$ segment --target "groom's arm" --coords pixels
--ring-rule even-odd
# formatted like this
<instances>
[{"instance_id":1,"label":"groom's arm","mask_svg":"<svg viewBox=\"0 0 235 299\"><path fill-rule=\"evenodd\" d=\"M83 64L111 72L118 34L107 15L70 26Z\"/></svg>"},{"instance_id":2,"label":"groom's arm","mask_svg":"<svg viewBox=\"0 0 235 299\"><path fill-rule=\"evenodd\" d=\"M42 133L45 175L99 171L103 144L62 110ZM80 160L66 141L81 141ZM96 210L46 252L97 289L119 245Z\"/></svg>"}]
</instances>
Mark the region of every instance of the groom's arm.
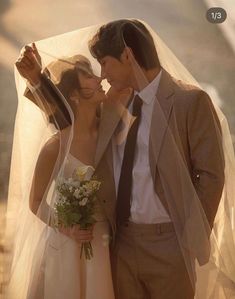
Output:
<instances>
[{"instance_id":1,"label":"groom's arm","mask_svg":"<svg viewBox=\"0 0 235 299\"><path fill-rule=\"evenodd\" d=\"M210 225L212 227L217 211L224 185L224 159L222 143L221 128L219 120L210 98L205 92L200 91L197 97L192 101L188 115L188 137L190 150L190 154L193 171L193 180L195 188L200 200Z\"/></svg>"}]
</instances>

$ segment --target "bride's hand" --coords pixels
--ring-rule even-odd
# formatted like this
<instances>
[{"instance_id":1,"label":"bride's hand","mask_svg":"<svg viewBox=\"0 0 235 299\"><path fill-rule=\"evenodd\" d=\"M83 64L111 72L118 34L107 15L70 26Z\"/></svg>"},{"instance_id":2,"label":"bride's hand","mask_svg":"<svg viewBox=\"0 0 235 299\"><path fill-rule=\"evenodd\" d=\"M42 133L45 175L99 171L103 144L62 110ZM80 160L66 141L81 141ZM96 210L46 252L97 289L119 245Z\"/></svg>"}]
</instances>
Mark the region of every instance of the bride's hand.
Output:
<instances>
[{"instance_id":1,"label":"bride's hand","mask_svg":"<svg viewBox=\"0 0 235 299\"><path fill-rule=\"evenodd\" d=\"M76 225L71 228L60 228L59 231L64 234L68 237L72 238L74 240L79 243L88 242L90 242L93 238L93 227L90 228L85 230L84 229L80 229L80 226L78 225Z\"/></svg>"},{"instance_id":2,"label":"bride's hand","mask_svg":"<svg viewBox=\"0 0 235 299\"><path fill-rule=\"evenodd\" d=\"M28 80L32 85L38 84L40 81L42 67L41 64L41 58L36 47L34 43L33 43L31 47L27 45L23 48L19 57L15 63L16 67L19 72L21 76Z\"/></svg>"}]
</instances>

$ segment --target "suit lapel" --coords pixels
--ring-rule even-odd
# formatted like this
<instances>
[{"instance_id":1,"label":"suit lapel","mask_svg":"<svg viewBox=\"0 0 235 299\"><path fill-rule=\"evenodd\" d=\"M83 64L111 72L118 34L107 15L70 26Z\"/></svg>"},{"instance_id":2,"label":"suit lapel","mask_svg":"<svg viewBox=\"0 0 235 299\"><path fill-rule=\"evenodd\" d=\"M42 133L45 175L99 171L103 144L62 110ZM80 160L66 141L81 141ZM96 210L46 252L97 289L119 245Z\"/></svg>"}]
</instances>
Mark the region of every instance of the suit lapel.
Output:
<instances>
[{"instance_id":1,"label":"suit lapel","mask_svg":"<svg viewBox=\"0 0 235 299\"><path fill-rule=\"evenodd\" d=\"M132 97L133 96L133 92L134 91L130 90L124 94L121 95L120 100L120 101L115 98L112 98L108 100L107 101L104 105L99 129L97 145L95 157L95 168L98 165L103 155L116 128L129 101Z\"/></svg>"},{"instance_id":2,"label":"suit lapel","mask_svg":"<svg viewBox=\"0 0 235 299\"><path fill-rule=\"evenodd\" d=\"M163 69L161 78L156 96L152 114L151 127L150 131L149 146L149 159L151 172L154 182L155 180L156 170L156 166L158 159L161 147L166 130L168 126L170 116L173 104L174 97L173 96L174 92L172 79L170 75Z\"/></svg>"}]
</instances>

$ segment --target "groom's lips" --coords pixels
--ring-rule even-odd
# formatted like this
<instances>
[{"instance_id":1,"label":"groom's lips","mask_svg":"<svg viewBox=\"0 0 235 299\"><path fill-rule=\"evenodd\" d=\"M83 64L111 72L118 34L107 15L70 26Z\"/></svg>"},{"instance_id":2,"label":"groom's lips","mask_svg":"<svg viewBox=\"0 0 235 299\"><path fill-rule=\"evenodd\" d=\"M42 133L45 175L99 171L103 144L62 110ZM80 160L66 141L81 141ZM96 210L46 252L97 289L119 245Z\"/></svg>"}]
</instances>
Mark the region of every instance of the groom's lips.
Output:
<instances>
[{"instance_id":1,"label":"groom's lips","mask_svg":"<svg viewBox=\"0 0 235 299\"><path fill-rule=\"evenodd\" d=\"M99 91L104 92L106 91L104 91L102 86L101 85L98 89Z\"/></svg>"}]
</instances>

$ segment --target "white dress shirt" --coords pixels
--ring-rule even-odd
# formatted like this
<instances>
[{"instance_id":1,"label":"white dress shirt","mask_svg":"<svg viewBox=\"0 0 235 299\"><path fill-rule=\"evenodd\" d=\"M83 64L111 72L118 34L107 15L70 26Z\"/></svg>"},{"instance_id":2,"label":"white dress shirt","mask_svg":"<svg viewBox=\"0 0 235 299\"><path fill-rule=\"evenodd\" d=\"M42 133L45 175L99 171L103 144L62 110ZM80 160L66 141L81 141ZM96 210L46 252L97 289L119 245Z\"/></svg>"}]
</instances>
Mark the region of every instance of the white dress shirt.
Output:
<instances>
[{"instance_id":1,"label":"white dress shirt","mask_svg":"<svg viewBox=\"0 0 235 299\"><path fill-rule=\"evenodd\" d=\"M131 201L131 214L129 220L136 223L149 224L155 223L170 222L171 220L155 191L150 169L149 158L149 140L151 123L153 107L156 100L156 95L162 72L161 70L158 75L142 90L139 92L135 92L134 95L138 94L143 101L141 119L138 130L137 137L134 163L133 167L132 178L133 179ZM114 174L116 190L117 193L123 157L126 139L121 143L117 141L117 135L114 134L112 141ZM128 108L130 112L132 111L133 101L132 101Z\"/></svg>"}]
</instances>

